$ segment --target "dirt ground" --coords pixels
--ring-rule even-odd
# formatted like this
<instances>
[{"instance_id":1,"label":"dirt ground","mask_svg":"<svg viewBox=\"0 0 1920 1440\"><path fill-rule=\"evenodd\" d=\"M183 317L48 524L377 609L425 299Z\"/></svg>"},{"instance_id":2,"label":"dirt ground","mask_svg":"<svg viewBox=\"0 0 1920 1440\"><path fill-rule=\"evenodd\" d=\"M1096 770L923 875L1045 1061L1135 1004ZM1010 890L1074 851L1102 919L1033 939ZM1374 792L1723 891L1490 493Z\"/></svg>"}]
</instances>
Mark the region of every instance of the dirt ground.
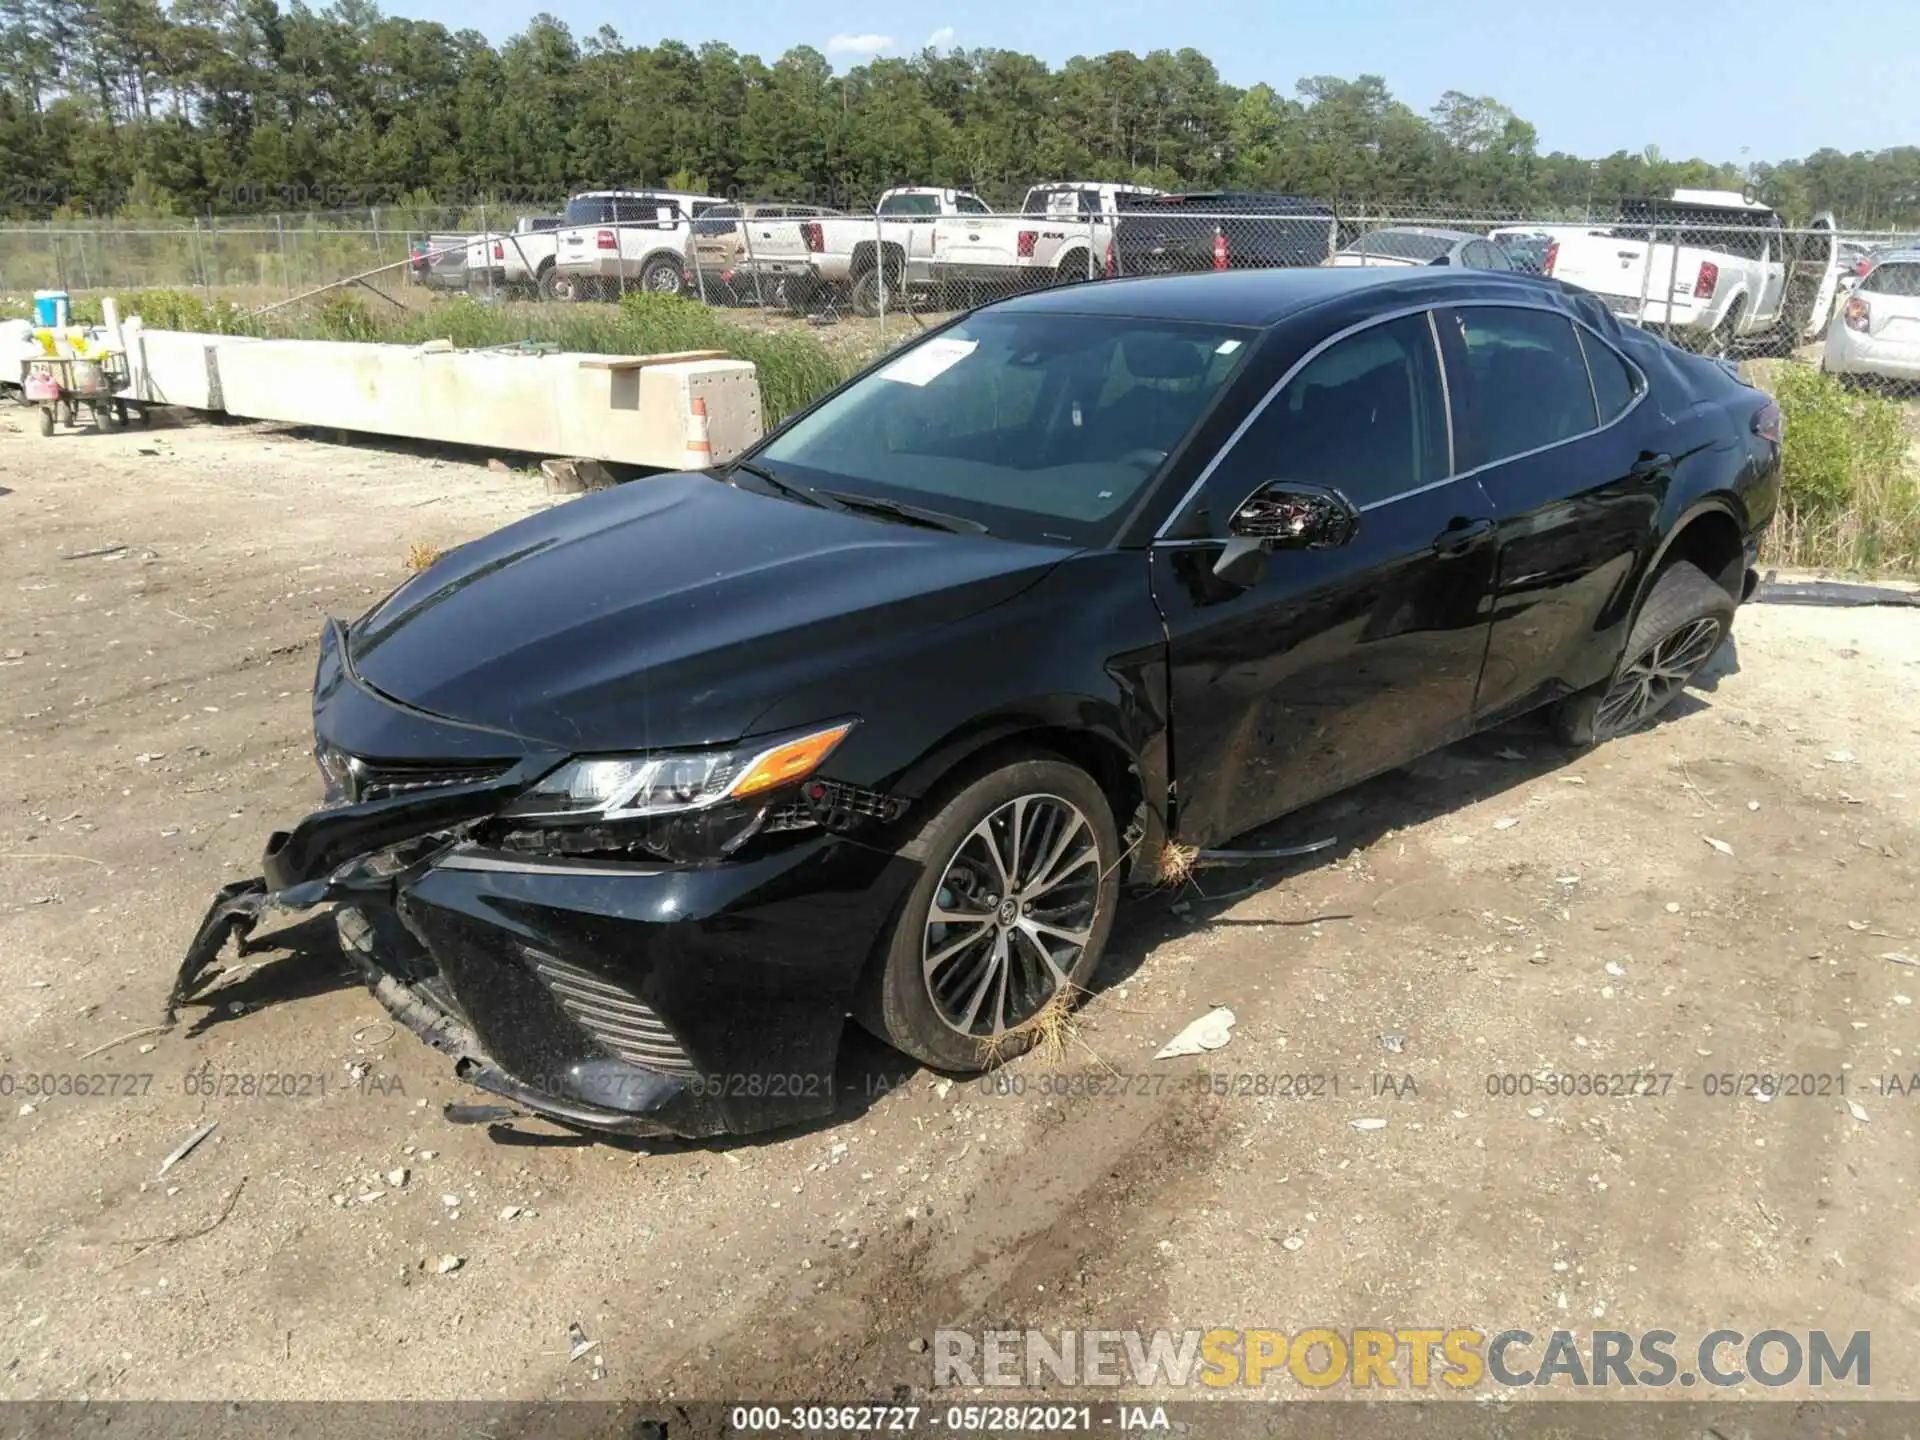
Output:
<instances>
[{"instance_id":1,"label":"dirt ground","mask_svg":"<svg viewBox=\"0 0 1920 1440\"><path fill-rule=\"evenodd\" d=\"M39 436L0 421L0 1398L878 1397L926 1386L935 1327L1432 1327L1872 1330L1874 1396L1919 1396L1915 1098L1902 1092L1920 1059L1920 611L1749 606L1710 683L1660 726L1580 756L1523 724L1451 749L1291 822L1288 837L1339 836L1335 849L1282 870L1212 873L1128 904L1103 975L1059 1057L1027 1056L987 1087L919 1073L870 1041L849 1045L841 1114L823 1127L713 1145L599 1145L532 1123L499 1133L444 1122L443 1103L478 1098L346 979L311 924L171 1032L149 1034L184 944L216 885L255 872L264 834L316 802L307 690L322 616L355 614L398 581L411 543L452 544L549 502L538 478L459 459L337 445L262 425ZM1230 1045L1201 1059L1154 1061L1155 1049L1215 1003L1237 1014ZM1548 1096L1543 1077L1559 1073L1664 1073L1665 1095ZM1753 1072L1833 1076L1820 1096L1716 1096L1712 1076ZM219 1076L305 1076L271 1094L225 1093ZM162 1177L161 1160L208 1120L218 1128ZM1285 1076L1319 1077L1303 1100L1273 1094ZM599 1344L570 1363L570 1324Z\"/></svg>"}]
</instances>

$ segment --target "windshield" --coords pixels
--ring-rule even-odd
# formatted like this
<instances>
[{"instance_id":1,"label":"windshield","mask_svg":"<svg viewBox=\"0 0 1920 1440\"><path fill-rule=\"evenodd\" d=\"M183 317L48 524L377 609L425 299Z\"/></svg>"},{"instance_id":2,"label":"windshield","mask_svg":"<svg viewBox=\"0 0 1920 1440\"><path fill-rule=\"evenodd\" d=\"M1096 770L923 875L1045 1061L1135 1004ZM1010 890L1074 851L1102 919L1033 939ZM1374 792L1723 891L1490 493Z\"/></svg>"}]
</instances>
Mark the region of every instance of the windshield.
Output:
<instances>
[{"instance_id":1,"label":"windshield","mask_svg":"<svg viewBox=\"0 0 1920 1440\"><path fill-rule=\"evenodd\" d=\"M1191 430L1251 347L1253 330L1142 319L1014 311L977 314L900 353L774 437L753 459L807 486L895 499L971 519L1008 538L1095 545L1109 539L1125 511Z\"/></svg>"},{"instance_id":2,"label":"windshield","mask_svg":"<svg viewBox=\"0 0 1920 1440\"><path fill-rule=\"evenodd\" d=\"M1430 235L1398 230L1379 230L1363 236L1345 249L1343 253L1360 254L1425 261L1431 261L1449 253L1456 241L1453 237Z\"/></svg>"},{"instance_id":3,"label":"windshield","mask_svg":"<svg viewBox=\"0 0 1920 1440\"><path fill-rule=\"evenodd\" d=\"M900 215L933 216L939 214L939 196L927 194L888 195L880 204L879 213L883 215Z\"/></svg>"}]
</instances>

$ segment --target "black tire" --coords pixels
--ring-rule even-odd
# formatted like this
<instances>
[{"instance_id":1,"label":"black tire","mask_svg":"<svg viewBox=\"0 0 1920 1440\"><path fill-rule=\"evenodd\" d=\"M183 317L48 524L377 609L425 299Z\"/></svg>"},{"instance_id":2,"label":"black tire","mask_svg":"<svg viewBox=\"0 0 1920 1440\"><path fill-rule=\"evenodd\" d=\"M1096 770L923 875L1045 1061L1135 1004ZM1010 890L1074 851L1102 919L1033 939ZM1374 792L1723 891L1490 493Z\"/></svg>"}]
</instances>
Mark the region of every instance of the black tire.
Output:
<instances>
[{"instance_id":1,"label":"black tire","mask_svg":"<svg viewBox=\"0 0 1920 1440\"><path fill-rule=\"evenodd\" d=\"M1746 304L1744 298L1737 298L1720 321L1704 340L1702 353L1712 358L1732 359L1734 347L1739 338L1739 327L1744 318Z\"/></svg>"},{"instance_id":2,"label":"black tire","mask_svg":"<svg viewBox=\"0 0 1920 1440\"><path fill-rule=\"evenodd\" d=\"M1051 283L1058 286L1086 283L1091 277L1089 273L1089 253L1084 250L1077 250L1061 258L1054 270Z\"/></svg>"},{"instance_id":3,"label":"black tire","mask_svg":"<svg viewBox=\"0 0 1920 1440\"><path fill-rule=\"evenodd\" d=\"M656 256L645 263L639 277L639 289L645 293L679 297L686 289L683 264L672 257Z\"/></svg>"},{"instance_id":4,"label":"black tire","mask_svg":"<svg viewBox=\"0 0 1920 1440\"><path fill-rule=\"evenodd\" d=\"M850 303L856 314L869 318L880 315L880 275L878 270L870 269L853 278L851 289Z\"/></svg>"},{"instance_id":5,"label":"black tire","mask_svg":"<svg viewBox=\"0 0 1920 1440\"><path fill-rule=\"evenodd\" d=\"M1591 746L1642 727L1670 706L1729 636L1737 607L1733 595L1687 561L1675 561L1659 575L1641 605L1615 673L1607 682L1566 698L1555 711L1554 728L1562 743L1577 747ZM1703 627L1715 627L1710 637Z\"/></svg>"},{"instance_id":6,"label":"black tire","mask_svg":"<svg viewBox=\"0 0 1920 1440\"><path fill-rule=\"evenodd\" d=\"M1062 982L1041 959L1042 940L1030 925L1088 937L1052 954L1070 1001L1099 965L1118 901L1120 844L1107 798L1087 772L1057 756L1037 752L984 763L946 789L899 853L923 868L902 906L884 951L863 984L857 1014L863 1026L911 1057L942 1070L975 1074L1029 1049L1040 1032L1028 1022L1058 995ZM1049 901L1029 908L1019 889L1002 894L987 864L1003 845L1013 852L1016 879L1024 870L1031 895ZM932 918L936 897L953 912L981 916L980 921L949 924ZM965 1032L954 1022L967 1020L968 997L976 995L974 1024ZM1048 885L1046 863L1056 841L1063 846ZM1009 825L1022 824L1022 844L1014 850ZM984 828L999 839L991 853L978 833ZM937 960L930 979L926 962L931 954ZM1005 976L997 990L990 977ZM943 948L953 957L937 962Z\"/></svg>"},{"instance_id":7,"label":"black tire","mask_svg":"<svg viewBox=\"0 0 1920 1440\"><path fill-rule=\"evenodd\" d=\"M53 405L45 405L40 408L39 427L39 433L44 437L50 437L54 432L56 422L55 411Z\"/></svg>"},{"instance_id":8,"label":"black tire","mask_svg":"<svg viewBox=\"0 0 1920 1440\"><path fill-rule=\"evenodd\" d=\"M538 296L542 301L571 301L579 298L578 282L576 278L562 272L555 266L550 266L540 272L536 288Z\"/></svg>"}]
</instances>

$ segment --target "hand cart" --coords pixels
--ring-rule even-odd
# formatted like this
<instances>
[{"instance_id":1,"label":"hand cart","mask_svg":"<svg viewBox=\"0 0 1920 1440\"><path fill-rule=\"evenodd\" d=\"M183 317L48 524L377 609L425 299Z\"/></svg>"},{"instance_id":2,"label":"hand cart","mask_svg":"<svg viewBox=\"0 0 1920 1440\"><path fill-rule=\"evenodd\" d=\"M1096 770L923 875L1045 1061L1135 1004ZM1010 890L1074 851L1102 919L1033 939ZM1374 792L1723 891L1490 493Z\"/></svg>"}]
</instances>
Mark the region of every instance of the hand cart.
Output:
<instances>
[{"instance_id":1,"label":"hand cart","mask_svg":"<svg viewBox=\"0 0 1920 1440\"><path fill-rule=\"evenodd\" d=\"M59 423L77 427L80 408L88 408L98 429L107 430L128 425L128 403L114 394L128 383L128 373L125 355L105 350L92 356L45 356L29 360L22 383L22 403L40 407L40 433L50 437Z\"/></svg>"}]
</instances>

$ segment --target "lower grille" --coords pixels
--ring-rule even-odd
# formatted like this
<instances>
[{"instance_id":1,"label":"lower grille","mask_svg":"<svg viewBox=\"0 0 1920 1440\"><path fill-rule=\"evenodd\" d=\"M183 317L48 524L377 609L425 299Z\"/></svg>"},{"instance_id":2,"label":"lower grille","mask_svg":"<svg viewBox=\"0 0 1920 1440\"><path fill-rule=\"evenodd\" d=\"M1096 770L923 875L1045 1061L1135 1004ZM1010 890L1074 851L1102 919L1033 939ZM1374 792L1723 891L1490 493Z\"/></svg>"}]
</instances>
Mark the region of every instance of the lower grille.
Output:
<instances>
[{"instance_id":1,"label":"lower grille","mask_svg":"<svg viewBox=\"0 0 1920 1440\"><path fill-rule=\"evenodd\" d=\"M658 1015L635 995L610 980L531 948L524 949L528 962L567 1015L609 1053L636 1066L669 1073L686 1075L694 1073L691 1061Z\"/></svg>"}]
</instances>

